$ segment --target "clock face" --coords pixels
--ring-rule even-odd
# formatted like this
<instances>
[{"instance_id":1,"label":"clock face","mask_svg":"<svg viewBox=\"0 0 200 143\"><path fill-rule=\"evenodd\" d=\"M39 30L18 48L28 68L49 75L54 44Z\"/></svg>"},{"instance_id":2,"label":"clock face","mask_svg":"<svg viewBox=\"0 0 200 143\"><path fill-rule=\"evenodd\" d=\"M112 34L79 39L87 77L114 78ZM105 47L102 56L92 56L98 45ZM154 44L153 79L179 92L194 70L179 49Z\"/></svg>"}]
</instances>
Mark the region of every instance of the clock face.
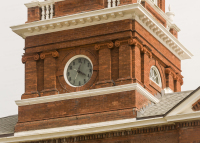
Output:
<instances>
[{"instance_id":1,"label":"clock face","mask_svg":"<svg viewBox=\"0 0 200 143\"><path fill-rule=\"evenodd\" d=\"M67 75L65 77L67 78L68 84L69 82L72 86L76 86L76 87L85 85L90 79L93 73L93 67L91 61L84 57L77 57L79 58L75 58L71 63L70 62L67 68L66 73L63 73Z\"/></svg>"}]
</instances>

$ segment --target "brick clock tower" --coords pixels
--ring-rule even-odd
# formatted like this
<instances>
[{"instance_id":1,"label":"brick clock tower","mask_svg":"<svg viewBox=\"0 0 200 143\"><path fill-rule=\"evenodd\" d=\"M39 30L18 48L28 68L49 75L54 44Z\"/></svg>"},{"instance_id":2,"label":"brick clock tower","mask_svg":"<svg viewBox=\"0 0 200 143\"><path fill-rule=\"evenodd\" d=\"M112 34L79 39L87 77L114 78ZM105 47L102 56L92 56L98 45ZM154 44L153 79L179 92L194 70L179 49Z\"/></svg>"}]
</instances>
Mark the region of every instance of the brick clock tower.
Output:
<instances>
[{"instance_id":1,"label":"brick clock tower","mask_svg":"<svg viewBox=\"0 0 200 143\"><path fill-rule=\"evenodd\" d=\"M91 143L130 143L134 142L155 143L166 143L171 142L175 143L180 141L180 134L184 134L184 132L178 133L182 126L178 124L183 120L172 120L170 116L176 116L180 113L188 113L195 114L193 110L200 111L196 107L200 98L196 94L197 90L195 91L181 92L181 87L183 83L183 77L181 74L181 60L190 59L193 55L178 41L178 33L180 30L173 22L174 13L171 11L165 13L165 0L48 0L40 2L36 0L32 2L25 4L28 9L28 19L26 24L19 25L11 27L14 32L25 39L25 52L22 57L22 61L25 66L25 93L21 96L21 100L17 101L18 109L18 121L15 127L14 136L3 141L14 140L9 142L43 143L66 143L70 142ZM198 97L191 104L192 109L184 107L184 111L178 112L175 107L186 98L193 97L194 94ZM193 119L197 126L200 122Z\"/></svg>"}]
</instances>

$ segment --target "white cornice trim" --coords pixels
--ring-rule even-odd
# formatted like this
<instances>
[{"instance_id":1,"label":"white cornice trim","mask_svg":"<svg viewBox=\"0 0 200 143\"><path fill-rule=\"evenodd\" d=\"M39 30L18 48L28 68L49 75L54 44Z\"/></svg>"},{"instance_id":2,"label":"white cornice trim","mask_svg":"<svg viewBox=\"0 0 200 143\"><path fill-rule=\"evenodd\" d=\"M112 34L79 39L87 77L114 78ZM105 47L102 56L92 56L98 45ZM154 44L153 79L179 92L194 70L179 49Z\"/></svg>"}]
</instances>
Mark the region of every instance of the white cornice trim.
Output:
<instances>
[{"instance_id":1,"label":"white cornice trim","mask_svg":"<svg viewBox=\"0 0 200 143\"><path fill-rule=\"evenodd\" d=\"M114 131L135 128L140 128L152 126L156 126L168 124L173 124L178 121L186 121L198 119L200 118L200 112L196 112L196 113L187 114L171 116L163 118L163 117L147 119L143 120L136 120L136 118L120 120L111 121L103 122L88 124L79 125L62 127L56 128L45 129L30 131L21 132L15 133L13 137L10 137L0 138L0 142L9 143L14 143L28 141L44 140L46 139L59 138L66 137L83 135L92 134Z\"/></svg>"},{"instance_id":2,"label":"white cornice trim","mask_svg":"<svg viewBox=\"0 0 200 143\"><path fill-rule=\"evenodd\" d=\"M140 4L136 3L137 4L132 4L109 8L93 11L87 12L71 15L60 17L55 18L48 20L32 22L33 23L28 23L11 27L12 30L17 34L25 38L29 36L39 35L42 34L60 31L78 28L83 27L100 24L116 21L128 19L134 19L137 21L148 31L159 41L165 46L177 57L181 60L186 59L190 59L193 55L179 42L177 38L176 38L161 24Z\"/></svg>"},{"instance_id":3,"label":"white cornice trim","mask_svg":"<svg viewBox=\"0 0 200 143\"><path fill-rule=\"evenodd\" d=\"M76 92L74 92L62 94L48 96L33 98L20 100L16 101L16 104L19 106L23 106L37 104L52 102L65 100L72 99L88 97L102 95L116 93L128 91L132 91L135 90L137 91L151 101L158 104L159 100L151 94L139 84L137 83L132 83L134 84L130 84L124 85L116 86L104 88L95 89L82 91Z\"/></svg>"},{"instance_id":4,"label":"white cornice trim","mask_svg":"<svg viewBox=\"0 0 200 143\"><path fill-rule=\"evenodd\" d=\"M173 28L178 32L180 32L180 29L176 24L172 23L171 22L169 18L166 14L167 13L165 13L157 6L150 0L143 0L141 1L145 1L153 8L154 8L155 11L159 14L167 21L167 25L171 28Z\"/></svg>"},{"instance_id":5,"label":"white cornice trim","mask_svg":"<svg viewBox=\"0 0 200 143\"><path fill-rule=\"evenodd\" d=\"M167 116L171 116L179 114L185 111L186 110L191 109L193 104L200 99L200 89L198 90L194 93L191 93L192 95L184 101L170 112L167 114Z\"/></svg>"},{"instance_id":6,"label":"white cornice trim","mask_svg":"<svg viewBox=\"0 0 200 143\"><path fill-rule=\"evenodd\" d=\"M165 119L169 122L174 121L172 122L181 121L185 121L199 119L200 117L200 111L196 111L198 112L194 112L185 114L180 114L168 116L165 117Z\"/></svg>"}]
</instances>

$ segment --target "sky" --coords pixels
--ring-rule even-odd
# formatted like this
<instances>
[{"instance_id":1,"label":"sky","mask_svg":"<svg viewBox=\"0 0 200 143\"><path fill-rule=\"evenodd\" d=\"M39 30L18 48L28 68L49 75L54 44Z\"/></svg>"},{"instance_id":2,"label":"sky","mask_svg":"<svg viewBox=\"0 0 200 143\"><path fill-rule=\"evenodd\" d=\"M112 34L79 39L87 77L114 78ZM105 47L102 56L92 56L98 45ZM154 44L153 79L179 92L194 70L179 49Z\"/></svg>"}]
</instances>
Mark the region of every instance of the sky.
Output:
<instances>
[{"instance_id":1,"label":"sky","mask_svg":"<svg viewBox=\"0 0 200 143\"><path fill-rule=\"evenodd\" d=\"M0 118L11 115L17 114L18 108L14 101L20 100L21 96L24 92L24 66L21 61L21 57L24 52L24 39L12 32L12 31L9 27L11 26L25 23L27 19L27 9L24 5L32 0L9 0L1 2L3 3L0 6L0 15L1 19L0 26L0 40L1 44L0 49L0 87L1 91L0 98ZM184 77L184 84L182 87L182 91L193 90L200 86L200 74L199 76L200 69L200 48L199 44L200 40L200 26L199 28L200 19L199 15L200 11L199 7L200 3L200 0L193 0L189 2L186 0L166 0L166 12L170 3L171 9L175 14L175 18L174 22L181 30L178 37L179 41L189 50L193 53L194 57L191 59L182 61L182 74Z\"/></svg>"}]
</instances>

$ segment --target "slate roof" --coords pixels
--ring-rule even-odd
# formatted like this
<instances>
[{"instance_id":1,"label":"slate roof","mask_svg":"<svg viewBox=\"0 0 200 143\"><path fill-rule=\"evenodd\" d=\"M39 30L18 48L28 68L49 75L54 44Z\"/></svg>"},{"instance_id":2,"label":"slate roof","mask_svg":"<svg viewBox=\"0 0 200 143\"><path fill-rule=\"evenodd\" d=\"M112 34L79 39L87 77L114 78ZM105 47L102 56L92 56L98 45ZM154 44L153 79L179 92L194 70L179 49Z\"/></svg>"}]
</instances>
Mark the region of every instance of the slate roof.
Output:
<instances>
[{"instance_id":1,"label":"slate roof","mask_svg":"<svg viewBox=\"0 0 200 143\"><path fill-rule=\"evenodd\" d=\"M179 92L166 94L162 96L159 103L155 104L154 103L150 104L145 107L141 108L137 115L137 119L141 119L145 118L156 117L165 115L165 114L178 104L190 95L193 91L186 91L182 92Z\"/></svg>"},{"instance_id":2,"label":"slate roof","mask_svg":"<svg viewBox=\"0 0 200 143\"><path fill-rule=\"evenodd\" d=\"M0 118L0 137L12 136L10 135L14 134L14 128L16 124L18 121L18 115L13 115L11 116Z\"/></svg>"}]
</instances>

